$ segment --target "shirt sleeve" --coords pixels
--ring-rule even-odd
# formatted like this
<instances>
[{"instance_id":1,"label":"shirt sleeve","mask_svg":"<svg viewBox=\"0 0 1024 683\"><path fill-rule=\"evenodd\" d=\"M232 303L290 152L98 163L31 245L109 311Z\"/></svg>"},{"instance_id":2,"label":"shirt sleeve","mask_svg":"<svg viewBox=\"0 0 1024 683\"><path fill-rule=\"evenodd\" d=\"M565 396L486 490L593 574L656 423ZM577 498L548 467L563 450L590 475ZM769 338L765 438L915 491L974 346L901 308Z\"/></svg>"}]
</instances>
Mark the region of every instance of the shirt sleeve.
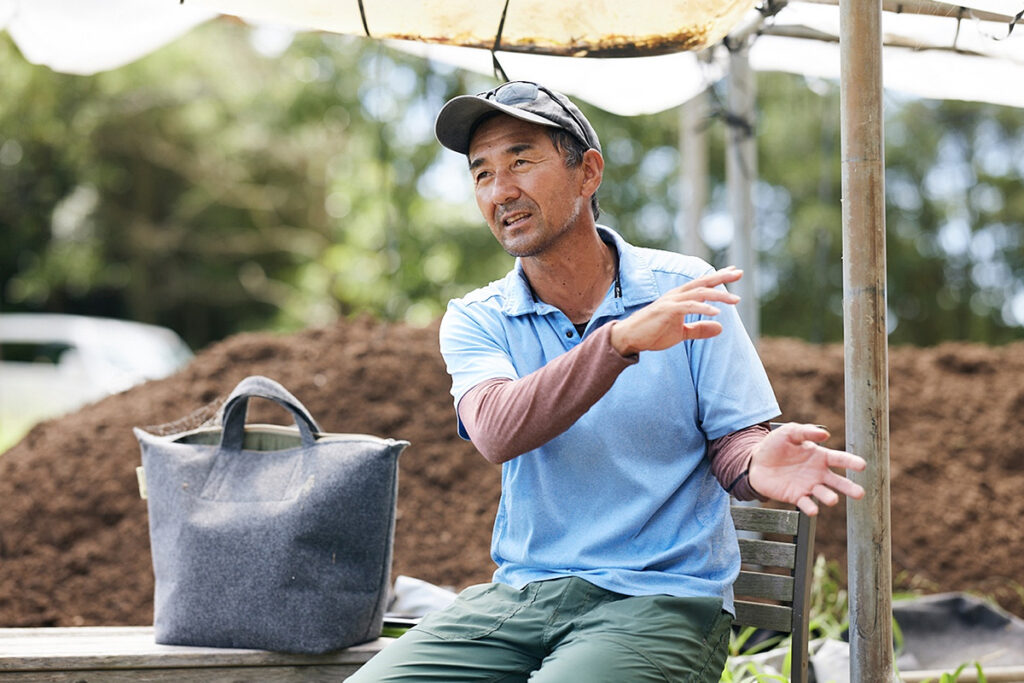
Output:
<instances>
[{"instance_id":1,"label":"shirt sleeve","mask_svg":"<svg viewBox=\"0 0 1024 683\"><path fill-rule=\"evenodd\" d=\"M465 394L457 406L460 421L477 449L491 462L504 462L543 445L569 428L605 394L625 368L637 362L638 356L623 356L616 351L610 341L613 322L599 328L578 346L535 371L519 379L491 379L476 385Z\"/></svg>"},{"instance_id":2,"label":"shirt sleeve","mask_svg":"<svg viewBox=\"0 0 1024 683\"><path fill-rule=\"evenodd\" d=\"M770 432L768 424L760 423L713 440L709 444L709 454L712 472L725 490L739 500L759 500L763 502L767 500L754 490L750 483L747 475L753 450Z\"/></svg>"},{"instance_id":3,"label":"shirt sleeve","mask_svg":"<svg viewBox=\"0 0 1024 683\"><path fill-rule=\"evenodd\" d=\"M471 388L484 381L497 378L515 379L519 377L505 333L498 317L486 307L468 305L458 299L449 302L448 309L442 319L439 332L440 350L451 378L451 392L456 409L463 397ZM465 439L469 438L460 419L457 426L459 435Z\"/></svg>"},{"instance_id":4,"label":"shirt sleeve","mask_svg":"<svg viewBox=\"0 0 1024 683\"><path fill-rule=\"evenodd\" d=\"M744 328L735 306L722 305L714 319L696 315L694 319L713 319L722 325L721 333L712 337L687 341L691 374L698 399L698 422L707 439L711 441L749 426L773 419L779 415L780 411L765 370L754 346Z\"/></svg>"}]
</instances>

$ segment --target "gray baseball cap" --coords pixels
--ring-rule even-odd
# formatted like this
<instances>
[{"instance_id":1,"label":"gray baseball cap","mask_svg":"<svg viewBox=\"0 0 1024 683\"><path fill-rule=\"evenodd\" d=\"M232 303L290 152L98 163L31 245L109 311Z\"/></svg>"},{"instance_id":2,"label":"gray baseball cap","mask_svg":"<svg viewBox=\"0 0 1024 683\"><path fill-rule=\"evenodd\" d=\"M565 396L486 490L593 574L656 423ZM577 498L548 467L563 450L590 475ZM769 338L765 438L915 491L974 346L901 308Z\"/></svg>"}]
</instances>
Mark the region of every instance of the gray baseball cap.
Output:
<instances>
[{"instance_id":1,"label":"gray baseball cap","mask_svg":"<svg viewBox=\"0 0 1024 683\"><path fill-rule=\"evenodd\" d=\"M585 116L566 96L533 82L523 81L511 81L491 90L474 95L457 96L446 103L439 113L435 123L435 134L440 143L446 147L461 154L468 154L472 134L478 121L486 114L496 111L529 122L565 130L589 147L601 151L598 136Z\"/></svg>"}]
</instances>

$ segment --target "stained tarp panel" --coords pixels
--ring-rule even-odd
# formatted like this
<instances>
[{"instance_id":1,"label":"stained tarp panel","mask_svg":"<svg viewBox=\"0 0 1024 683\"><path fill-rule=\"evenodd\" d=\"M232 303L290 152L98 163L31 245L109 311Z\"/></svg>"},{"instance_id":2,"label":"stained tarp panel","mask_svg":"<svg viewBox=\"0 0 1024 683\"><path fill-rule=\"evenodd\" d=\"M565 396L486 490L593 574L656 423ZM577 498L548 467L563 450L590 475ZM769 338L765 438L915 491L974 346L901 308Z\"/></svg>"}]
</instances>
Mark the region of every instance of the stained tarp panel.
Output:
<instances>
[{"instance_id":1,"label":"stained tarp panel","mask_svg":"<svg viewBox=\"0 0 1024 683\"><path fill-rule=\"evenodd\" d=\"M667 3L657 0L626 2L619 0L592 0L586 4L553 2L549 0L509 0L501 34L501 48L508 51L580 56L634 56L703 49L720 41L755 4L757 0L693 0L683 3ZM186 0L192 6L247 19L348 34L369 34L375 38L410 40L432 43L489 48L493 46L506 4L503 0L363 0L365 29L357 0Z\"/></svg>"}]
</instances>

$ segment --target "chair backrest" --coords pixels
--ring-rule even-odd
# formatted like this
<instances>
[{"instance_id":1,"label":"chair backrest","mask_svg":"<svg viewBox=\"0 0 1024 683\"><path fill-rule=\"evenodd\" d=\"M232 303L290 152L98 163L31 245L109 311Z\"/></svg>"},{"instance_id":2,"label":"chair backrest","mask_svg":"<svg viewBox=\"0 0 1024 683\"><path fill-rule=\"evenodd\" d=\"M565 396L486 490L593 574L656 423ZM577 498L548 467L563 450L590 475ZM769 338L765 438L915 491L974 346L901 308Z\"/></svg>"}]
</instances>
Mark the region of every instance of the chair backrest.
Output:
<instances>
[{"instance_id":1,"label":"chair backrest","mask_svg":"<svg viewBox=\"0 0 1024 683\"><path fill-rule=\"evenodd\" d=\"M754 532L771 538L739 538L743 567L734 585L736 624L792 633L791 681L795 683L807 680L808 654L808 625L813 565L815 518L796 510L785 510L733 505L732 515L737 530Z\"/></svg>"}]
</instances>

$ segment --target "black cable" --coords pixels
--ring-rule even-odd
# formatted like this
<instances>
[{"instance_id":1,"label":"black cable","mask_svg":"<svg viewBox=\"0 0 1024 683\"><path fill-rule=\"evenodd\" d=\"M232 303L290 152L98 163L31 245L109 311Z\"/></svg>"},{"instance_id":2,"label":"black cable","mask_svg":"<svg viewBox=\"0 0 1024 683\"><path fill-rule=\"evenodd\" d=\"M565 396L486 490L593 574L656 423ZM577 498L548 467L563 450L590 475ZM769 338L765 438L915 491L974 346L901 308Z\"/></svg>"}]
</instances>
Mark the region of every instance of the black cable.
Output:
<instances>
[{"instance_id":1,"label":"black cable","mask_svg":"<svg viewBox=\"0 0 1024 683\"><path fill-rule=\"evenodd\" d=\"M371 34L369 30L363 0L358 0L358 6L362 23L364 30L366 36L372 38Z\"/></svg>"},{"instance_id":2,"label":"black cable","mask_svg":"<svg viewBox=\"0 0 1024 683\"><path fill-rule=\"evenodd\" d=\"M509 78L497 59L496 53L499 48L504 25L510 0L505 0L505 2L496 34L495 40L491 51L492 59L492 63L495 79L504 82L508 82Z\"/></svg>"},{"instance_id":3,"label":"black cable","mask_svg":"<svg viewBox=\"0 0 1024 683\"><path fill-rule=\"evenodd\" d=\"M1006 37L1008 38L1013 31L1017 23L1021 21L1022 18L1024 18L1024 10L1015 15L1014 20L1010 24L1008 33Z\"/></svg>"},{"instance_id":4,"label":"black cable","mask_svg":"<svg viewBox=\"0 0 1024 683\"><path fill-rule=\"evenodd\" d=\"M965 9L962 5L959 9L957 16L957 20L956 31L954 37L952 46L954 51L958 50L957 49L957 44L960 32L962 20L965 10Z\"/></svg>"}]
</instances>

